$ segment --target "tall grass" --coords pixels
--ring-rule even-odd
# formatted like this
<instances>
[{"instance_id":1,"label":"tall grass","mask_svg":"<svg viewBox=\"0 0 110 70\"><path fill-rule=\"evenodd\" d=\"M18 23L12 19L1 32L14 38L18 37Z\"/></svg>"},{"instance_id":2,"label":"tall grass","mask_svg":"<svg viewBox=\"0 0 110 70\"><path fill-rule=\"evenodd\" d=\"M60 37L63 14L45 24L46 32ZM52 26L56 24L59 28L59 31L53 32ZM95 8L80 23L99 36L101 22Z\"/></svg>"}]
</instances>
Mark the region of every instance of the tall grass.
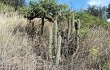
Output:
<instances>
[{"instance_id":1,"label":"tall grass","mask_svg":"<svg viewBox=\"0 0 110 70\"><path fill-rule=\"evenodd\" d=\"M34 70L36 67L35 65L36 61L36 57L34 52L33 51L32 45L29 41L28 43L28 38L26 33L24 32L23 32L25 28L27 22L26 19L23 18L19 16L15 15L11 16L12 17L7 17L7 15L5 14L2 16L0 16L0 70L4 69L5 70L12 70L10 69L19 70L28 70L26 69L30 70ZM17 28L19 29L16 29Z\"/></svg>"}]
</instances>

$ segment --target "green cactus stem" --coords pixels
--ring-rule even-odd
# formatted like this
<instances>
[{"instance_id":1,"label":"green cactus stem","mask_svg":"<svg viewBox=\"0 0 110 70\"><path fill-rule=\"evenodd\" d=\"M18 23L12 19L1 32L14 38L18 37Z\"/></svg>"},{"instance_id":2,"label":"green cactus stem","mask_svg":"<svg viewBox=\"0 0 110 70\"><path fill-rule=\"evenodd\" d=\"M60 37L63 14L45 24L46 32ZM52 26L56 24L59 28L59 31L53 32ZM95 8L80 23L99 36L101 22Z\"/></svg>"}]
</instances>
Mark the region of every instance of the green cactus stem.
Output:
<instances>
[{"instance_id":1,"label":"green cactus stem","mask_svg":"<svg viewBox=\"0 0 110 70\"><path fill-rule=\"evenodd\" d=\"M80 19L78 19L76 23L75 21L75 25L76 35L76 52L72 55L75 57L78 52L79 48L79 35L80 23Z\"/></svg>"},{"instance_id":2,"label":"green cactus stem","mask_svg":"<svg viewBox=\"0 0 110 70\"><path fill-rule=\"evenodd\" d=\"M72 13L71 22L71 36L75 30L74 28L74 24L75 20L74 17L74 13Z\"/></svg>"},{"instance_id":3,"label":"green cactus stem","mask_svg":"<svg viewBox=\"0 0 110 70\"><path fill-rule=\"evenodd\" d=\"M75 25L75 29L78 30L80 29L80 19L77 19L77 20L74 25Z\"/></svg>"},{"instance_id":4,"label":"green cactus stem","mask_svg":"<svg viewBox=\"0 0 110 70\"><path fill-rule=\"evenodd\" d=\"M70 21L71 17L69 15L68 18L68 43L69 41L69 40L71 32L71 25Z\"/></svg>"},{"instance_id":5,"label":"green cactus stem","mask_svg":"<svg viewBox=\"0 0 110 70\"><path fill-rule=\"evenodd\" d=\"M58 65L59 65L60 57L61 53L60 55L61 51L61 36L59 36L58 39L58 43L57 47L56 56L55 64Z\"/></svg>"},{"instance_id":6,"label":"green cactus stem","mask_svg":"<svg viewBox=\"0 0 110 70\"><path fill-rule=\"evenodd\" d=\"M53 37L52 33L52 29L49 25L48 38L49 36L48 41L48 51L49 59L52 60L52 45L51 47L52 43L52 35Z\"/></svg>"},{"instance_id":7,"label":"green cactus stem","mask_svg":"<svg viewBox=\"0 0 110 70\"><path fill-rule=\"evenodd\" d=\"M54 42L55 54L56 55L57 43L57 38L58 26L57 21L55 21L54 24Z\"/></svg>"}]
</instances>

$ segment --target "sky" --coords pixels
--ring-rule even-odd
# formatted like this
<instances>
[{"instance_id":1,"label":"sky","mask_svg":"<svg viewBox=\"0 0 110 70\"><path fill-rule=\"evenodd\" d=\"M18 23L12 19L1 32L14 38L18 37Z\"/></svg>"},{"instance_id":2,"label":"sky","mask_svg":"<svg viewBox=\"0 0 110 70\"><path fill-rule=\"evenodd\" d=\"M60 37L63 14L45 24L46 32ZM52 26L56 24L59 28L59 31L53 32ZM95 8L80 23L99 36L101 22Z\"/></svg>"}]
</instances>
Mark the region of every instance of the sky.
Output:
<instances>
[{"instance_id":1,"label":"sky","mask_svg":"<svg viewBox=\"0 0 110 70\"><path fill-rule=\"evenodd\" d=\"M110 2L110 0L57 0L58 3L63 3L68 4L71 9L76 10L86 9L89 5L93 5L102 6L108 6L108 5ZM26 4L27 3L31 0L26 0Z\"/></svg>"}]
</instances>

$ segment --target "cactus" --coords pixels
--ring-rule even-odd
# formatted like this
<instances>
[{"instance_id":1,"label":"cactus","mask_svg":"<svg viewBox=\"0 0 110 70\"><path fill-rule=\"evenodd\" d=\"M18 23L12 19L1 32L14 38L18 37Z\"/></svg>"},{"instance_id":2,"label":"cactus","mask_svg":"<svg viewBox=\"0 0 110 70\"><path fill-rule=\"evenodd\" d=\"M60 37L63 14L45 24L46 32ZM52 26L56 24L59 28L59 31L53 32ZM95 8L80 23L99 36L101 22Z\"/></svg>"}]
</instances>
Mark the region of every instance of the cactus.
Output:
<instances>
[{"instance_id":1,"label":"cactus","mask_svg":"<svg viewBox=\"0 0 110 70\"><path fill-rule=\"evenodd\" d=\"M57 42L57 38L58 26L57 22L55 20L54 25L54 42L55 54L56 54Z\"/></svg>"},{"instance_id":2,"label":"cactus","mask_svg":"<svg viewBox=\"0 0 110 70\"><path fill-rule=\"evenodd\" d=\"M68 42L70 37L71 31L71 25L70 20L70 16L68 16Z\"/></svg>"},{"instance_id":3,"label":"cactus","mask_svg":"<svg viewBox=\"0 0 110 70\"><path fill-rule=\"evenodd\" d=\"M75 30L74 29L74 21L75 21L74 17L74 13L72 13L71 22L71 36Z\"/></svg>"},{"instance_id":4,"label":"cactus","mask_svg":"<svg viewBox=\"0 0 110 70\"><path fill-rule=\"evenodd\" d=\"M75 21L75 25L76 35L76 54L78 52L79 46L79 35L80 23L80 19L78 19L76 23Z\"/></svg>"},{"instance_id":5,"label":"cactus","mask_svg":"<svg viewBox=\"0 0 110 70\"><path fill-rule=\"evenodd\" d=\"M77 19L76 23L75 21L75 29L78 30L80 29L80 19Z\"/></svg>"},{"instance_id":6,"label":"cactus","mask_svg":"<svg viewBox=\"0 0 110 70\"><path fill-rule=\"evenodd\" d=\"M58 43L57 47L56 56L55 64L58 65L59 63L61 50L61 36L59 36L58 38L58 42L57 45Z\"/></svg>"},{"instance_id":7,"label":"cactus","mask_svg":"<svg viewBox=\"0 0 110 70\"><path fill-rule=\"evenodd\" d=\"M71 21L70 23L71 15L70 16L71 13L69 9L68 21L67 20L68 26L68 39L67 39L69 43L69 40L71 32Z\"/></svg>"},{"instance_id":8,"label":"cactus","mask_svg":"<svg viewBox=\"0 0 110 70\"><path fill-rule=\"evenodd\" d=\"M58 37L58 39L57 39L57 34L58 34L58 25L57 22L55 21L55 23L54 23L54 47L55 47L55 57L56 59L55 59L55 63L57 65L59 64L59 59L60 59L60 52L61 52L61 36ZM58 40L58 41L57 41Z\"/></svg>"},{"instance_id":9,"label":"cactus","mask_svg":"<svg viewBox=\"0 0 110 70\"><path fill-rule=\"evenodd\" d=\"M48 44L48 51L49 59L52 60L52 46L51 48L52 42L52 29L49 25L49 30L48 35L49 33Z\"/></svg>"}]
</instances>

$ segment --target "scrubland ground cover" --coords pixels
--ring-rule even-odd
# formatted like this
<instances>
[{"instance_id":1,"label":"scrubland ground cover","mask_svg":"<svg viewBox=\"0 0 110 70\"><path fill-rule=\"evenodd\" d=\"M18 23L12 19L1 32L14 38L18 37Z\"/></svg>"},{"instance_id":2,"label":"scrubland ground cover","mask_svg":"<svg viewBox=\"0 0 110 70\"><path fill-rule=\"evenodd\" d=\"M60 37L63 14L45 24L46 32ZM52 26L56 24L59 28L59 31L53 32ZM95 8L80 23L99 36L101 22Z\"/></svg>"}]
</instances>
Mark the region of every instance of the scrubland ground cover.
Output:
<instances>
[{"instance_id":1,"label":"scrubland ground cover","mask_svg":"<svg viewBox=\"0 0 110 70\"><path fill-rule=\"evenodd\" d=\"M110 70L110 27L108 22L106 22L103 18L103 20L97 17L90 15L82 12L77 14L80 15L81 24L79 32L79 48L77 52L77 54L76 51L76 46L75 35L76 35L74 26L72 34L71 34L68 42L68 25L66 21L60 22L59 29L59 34L57 35L61 34L61 54L60 58L58 66L57 64L56 66L55 61L56 57L54 51L54 43L53 38L51 43L49 42L51 44L52 50L50 49L52 52L52 59L50 60L48 56L49 56L48 49L49 51L48 45L49 47L48 42L51 37L49 38L49 34L48 34L50 26L54 32L54 23L50 22L49 21L45 19L44 32L42 36L41 33L41 18L36 18L30 22L28 22L28 20L16 12L12 13L6 12L4 13L0 13L0 70ZM53 32L52 31L53 36L52 37L53 37L55 33ZM73 55L75 52L76 54L75 56L73 56Z\"/></svg>"}]
</instances>

